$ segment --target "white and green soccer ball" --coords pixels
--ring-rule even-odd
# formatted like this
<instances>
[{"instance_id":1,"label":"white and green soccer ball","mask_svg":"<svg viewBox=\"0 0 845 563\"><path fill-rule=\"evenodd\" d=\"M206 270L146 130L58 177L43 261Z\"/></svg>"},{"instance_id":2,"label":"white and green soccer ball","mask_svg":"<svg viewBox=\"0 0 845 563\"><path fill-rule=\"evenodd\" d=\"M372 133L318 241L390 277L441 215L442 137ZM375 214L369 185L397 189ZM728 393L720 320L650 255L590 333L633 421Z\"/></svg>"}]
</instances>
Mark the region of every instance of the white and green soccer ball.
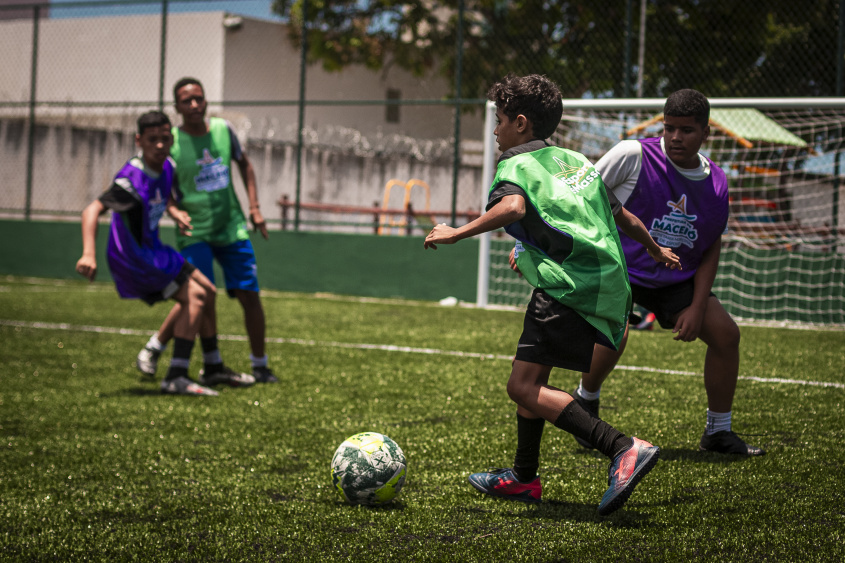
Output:
<instances>
[{"instance_id":1,"label":"white and green soccer ball","mask_svg":"<svg viewBox=\"0 0 845 563\"><path fill-rule=\"evenodd\" d=\"M374 432L362 432L349 437L337 448L331 463L332 482L334 486L349 504L381 505L392 501L399 493L406 479L407 465L405 456L398 444L385 435Z\"/></svg>"}]
</instances>

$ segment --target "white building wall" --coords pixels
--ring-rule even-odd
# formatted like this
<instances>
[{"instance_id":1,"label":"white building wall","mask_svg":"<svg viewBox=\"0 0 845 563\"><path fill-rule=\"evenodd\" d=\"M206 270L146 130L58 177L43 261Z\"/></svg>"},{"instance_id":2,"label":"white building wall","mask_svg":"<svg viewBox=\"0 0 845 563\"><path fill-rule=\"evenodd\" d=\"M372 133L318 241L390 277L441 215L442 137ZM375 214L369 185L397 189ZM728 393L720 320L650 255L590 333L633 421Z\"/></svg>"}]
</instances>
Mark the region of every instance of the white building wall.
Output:
<instances>
[{"instance_id":1,"label":"white building wall","mask_svg":"<svg viewBox=\"0 0 845 563\"><path fill-rule=\"evenodd\" d=\"M160 40L161 18L156 15L41 20L39 30L37 100L55 102L89 102L91 107L38 106L32 194L33 209L79 211L100 192L134 149L132 139L137 115L156 106L159 95ZM172 86L180 77L193 76L204 84L212 115L227 117L236 129L256 167L263 210L268 217L277 216L275 202L284 194L294 198L296 173L295 148L301 55L289 40L285 25L242 17L238 26L226 26L224 12L170 14L167 24L164 106L174 119ZM384 105L315 105L306 107L301 197L304 202L368 205L383 199L386 181L419 178L431 185L431 209L450 209L452 196L452 165L453 108L430 105L401 106L399 123L387 123ZM0 208L21 209L25 192L27 109L29 94L32 24L28 20L0 22L0 52L11 55L0 58L0 126L3 192ZM307 66L306 98L316 101L384 100L388 88L401 90L401 99L440 99L449 91L443 78L418 78L396 67L377 72L359 66L331 73L316 64ZM478 208L476 168L467 168L461 171L458 209ZM463 116L462 138L481 138L481 117ZM221 101L286 101L287 105L219 105ZM411 202L421 211L426 205L423 192L415 188ZM393 189L390 207L401 207L404 193ZM113 102L140 102L144 104L117 105Z\"/></svg>"}]
</instances>

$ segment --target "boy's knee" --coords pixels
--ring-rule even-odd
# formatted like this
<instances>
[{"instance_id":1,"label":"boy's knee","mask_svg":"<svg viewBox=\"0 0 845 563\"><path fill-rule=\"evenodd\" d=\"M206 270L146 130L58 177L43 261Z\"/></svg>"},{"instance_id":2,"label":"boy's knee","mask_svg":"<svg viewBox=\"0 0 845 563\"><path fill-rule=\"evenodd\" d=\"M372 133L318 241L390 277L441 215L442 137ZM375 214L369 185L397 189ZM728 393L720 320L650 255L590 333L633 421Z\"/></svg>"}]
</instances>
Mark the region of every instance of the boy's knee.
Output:
<instances>
[{"instance_id":1,"label":"boy's knee","mask_svg":"<svg viewBox=\"0 0 845 563\"><path fill-rule=\"evenodd\" d=\"M710 338L711 342L705 342L709 345L723 350L738 350L741 338L740 330L737 324L729 317L727 320L719 325Z\"/></svg>"},{"instance_id":2,"label":"boy's knee","mask_svg":"<svg viewBox=\"0 0 845 563\"><path fill-rule=\"evenodd\" d=\"M508 382L506 387L509 398L519 405L524 405L527 391L526 386L518 379L511 377Z\"/></svg>"}]
</instances>

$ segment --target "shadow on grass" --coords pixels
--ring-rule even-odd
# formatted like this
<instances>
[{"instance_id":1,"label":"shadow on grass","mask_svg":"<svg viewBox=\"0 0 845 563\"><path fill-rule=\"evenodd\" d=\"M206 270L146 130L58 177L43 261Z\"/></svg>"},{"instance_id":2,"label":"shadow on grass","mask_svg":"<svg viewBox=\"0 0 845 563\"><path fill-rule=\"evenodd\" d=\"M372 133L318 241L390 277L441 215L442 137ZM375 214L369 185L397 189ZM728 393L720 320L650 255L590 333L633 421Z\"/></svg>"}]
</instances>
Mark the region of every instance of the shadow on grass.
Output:
<instances>
[{"instance_id":1,"label":"shadow on grass","mask_svg":"<svg viewBox=\"0 0 845 563\"><path fill-rule=\"evenodd\" d=\"M660 460L667 461L687 461L695 463L729 464L754 459L755 456L751 456L731 454L723 454L711 452L703 452L696 450L677 448L661 448L660 456Z\"/></svg>"},{"instance_id":2,"label":"shadow on grass","mask_svg":"<svg viewBox=\"0 0 845 563\"><path fill-rule=\"evenodd\" d=\"M639 528L651 522L651 516L639 510L636 506L625 506L608 516L598 516L598 503L569 502L560 500L548 499L535 504L528 504L526 511L513 513L513 517L528 518L558 522L564 521L571 522L607 522L615 527L626 528ZM517 501L496 498L489 501L497 503L489 509L478 507L464 507L460 510L467 513L484 514L491 512L495 508L505 507Z\"/></svg>"}]
</instances>

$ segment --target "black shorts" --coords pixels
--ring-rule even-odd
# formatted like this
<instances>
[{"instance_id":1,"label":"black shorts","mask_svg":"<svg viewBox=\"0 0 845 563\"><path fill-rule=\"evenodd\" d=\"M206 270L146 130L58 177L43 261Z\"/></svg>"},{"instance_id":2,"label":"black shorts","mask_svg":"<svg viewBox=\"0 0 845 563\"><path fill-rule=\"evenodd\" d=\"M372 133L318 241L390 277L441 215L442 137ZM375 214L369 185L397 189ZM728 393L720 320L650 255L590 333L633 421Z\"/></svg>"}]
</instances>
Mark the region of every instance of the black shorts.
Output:
<instances>
[{"instance_id":1,"label":"black shorts","mask_svg":"<svg viewBox=\"0 0 845 563\"><path fill-rule=\"evenodd\" d=\"M175 278L166 287L161 290L145 296L140 299L151 306L160 301L168 300L177 293L180 288L188 281L191 275L196 268L188 262L186 260L181 269Z\"/></svg>"},{"instance_id":2,"label":"black shorts","mask_svg":"<svg viewBox=\"0 0 845 563\"><path fill-rule=\"evenodd\" d=\"M692 304L694 289L694 277L685 281L660 288L648 288L631 284L633 302L655 314L656 319L661 327L665 329L672 329L675 325L675 317L683 310ZM710 295L715 296L711 291Z\"/></svg>"},{"instance_id":3,"label":"black shorts","mask_svg":"<svg viewBox=\"0 0 845 563\"><path fill-rule=\"evenodd\" d=\"M589 372L593 354L594 344L600 341L598 330L572 309L562 304L540 289L535 289L526 311L523 331L518 344L516 355L517 360L582 372Z\"/></svg>"}]
</instances>

